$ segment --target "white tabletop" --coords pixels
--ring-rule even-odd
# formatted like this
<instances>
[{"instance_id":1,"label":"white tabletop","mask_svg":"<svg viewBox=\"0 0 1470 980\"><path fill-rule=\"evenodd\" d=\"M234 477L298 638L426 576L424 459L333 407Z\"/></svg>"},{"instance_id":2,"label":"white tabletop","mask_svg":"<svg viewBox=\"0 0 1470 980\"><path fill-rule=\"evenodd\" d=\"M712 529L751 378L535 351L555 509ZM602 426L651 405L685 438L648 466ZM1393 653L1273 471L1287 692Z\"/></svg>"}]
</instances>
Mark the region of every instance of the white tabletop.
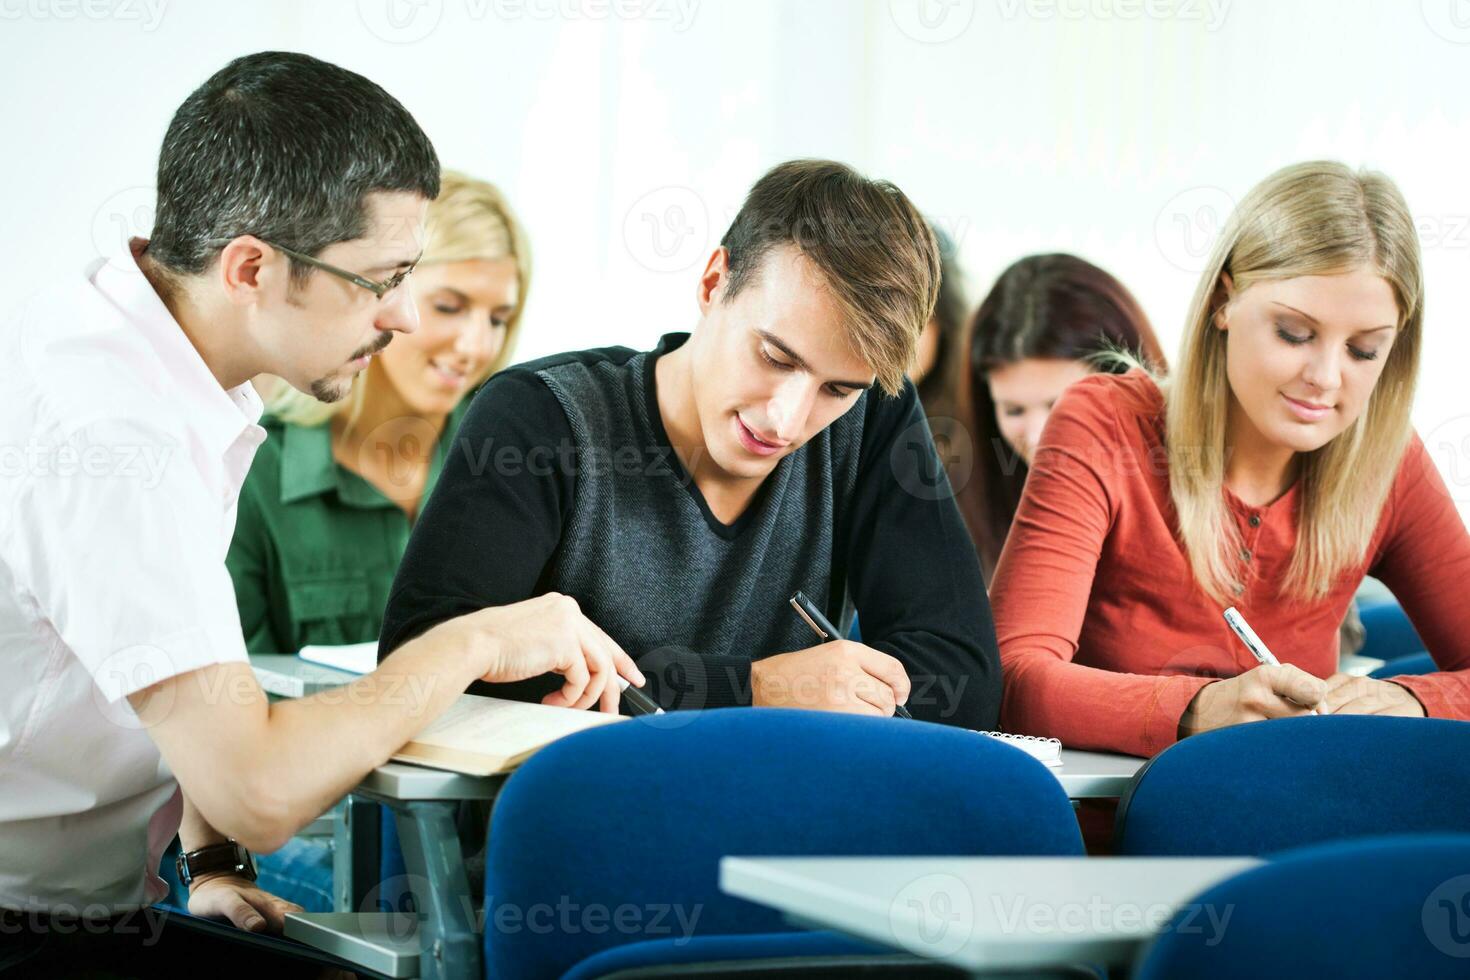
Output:
<instances>
[{"instance_id":1,"label":"white tabletop","mask_svg":"<svg viewBox=\"0 0 1470 980\"><path fill-rule=\"evenodd\" d=\"M352 682L361 675L309 662L293 654L250 654L249 661L258 682L268 694L289 698L303 697Z\"/></svg>"},{"instance_id":2,"label":"white tabletop","mask_svg":"<svg viewBox=\"0 0 1470 980\"><path fill-rule=\"evenodd\" d=\"M1384 660L1353 654L1348 654L1341 657L1339 663L1339 672L1356 676L1366 676L1385 664Z\"/></svg>"},{"instance_id":3,"label":"white tabletop","mask_svg":"<svg viewBox=\"0 0 1470 980\"><path fill-rule=\"evenodd\" d=\"M390 761L369 772L357 787L356 792L365 792L391 800L484 800L493 799L505 778L504 774L492 776L476 776L404 763Z\"/></svg>"},{"instance_id":4,"label":"white tabletop","mask_svg":"<svg viewBox=\"0 0 1470 980\"><path fill-rule=\"evenodd\" d=\"M726 893L777 909L801 924L834 930L976 972L1004 968L1051 966L1083 962L1127 963L1179 910L1209 886L1261 863L1256 858L984 858L962 857L880 858L725 858L720 863L720 887ZM1185 926L1201 928L1206 935L1223 930L1225 911L1201 908Z\"/></svg>"},{"instance_id":5,"label":"white tabletop","mask_svg":"<svg viewBox=\"0 0 1470 980\"><path fill-rule=\"evenodd\" d=\"M485 799L494 796L493 783L489 780L404 764L390 763L368 776L362 787L385 797L400 799ZM1118 798L1125 792L1133 775L1147 760L1136 757L1063 748L1062 766L1050 768L1071 799ZM315 664L290 654L250 654L250 662L258 680L267 692L281 697L302 697L350 682L359 675Z\"/></svg>"},{"instance_id":6,"label":"white tabletop","mask_svg":"<svg viewBox=\"0 0 1470 980\"><path fill-rule=\"evenodd\" d=\"M360 785L361 789L387 798L404 800L459 799L491 799L504 777L479 777L398 762L389 762L368 774ZM1125 791L1134 772L1148 760L1135 757L1063 749L1063 765L1049 770L1056 776L1071 799L1098 798L1117 798Z\"/></svg>"},{"instance_id":7,"label":"white tabletop","mask_svg":"<svg viewBox=\"0 0 1470 980\"><path fill-rule=\"evenodd\" d=\"M1133 776L1148 760L1141 757L1063 748L1061 753L1062 763L1061 767L1052 767L1051 771L1060 781L1069 798L1074 800L1093 798L1120 798L1126 790Z\"/></svg>"}]
</instances>

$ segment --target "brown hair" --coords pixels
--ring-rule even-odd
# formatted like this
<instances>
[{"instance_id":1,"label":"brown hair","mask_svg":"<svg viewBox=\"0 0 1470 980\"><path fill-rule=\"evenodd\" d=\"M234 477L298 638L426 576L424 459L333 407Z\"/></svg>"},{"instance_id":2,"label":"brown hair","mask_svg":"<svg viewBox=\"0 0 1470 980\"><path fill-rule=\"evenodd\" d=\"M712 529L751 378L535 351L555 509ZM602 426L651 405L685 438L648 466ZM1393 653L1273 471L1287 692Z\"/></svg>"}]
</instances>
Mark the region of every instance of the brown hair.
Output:
<instances>
[{"instance_id":1,"label":"brown hair","mask_svg":"<svg viewBox=\"0 0 1470 980\"><path fill-rule=\"evenodd\" d=\"M945 366L946 396L930 412L951 415L972 434L976 462L969 480L956 487L957 501L974 540L987 579L995 567L1020 500L1029 468L1000 435L987 380L989 370L1031 358L1089 361L1105 372L1125 369L1123 361L1105 357L1111 352L1129 352L1159 371L1166 365L1162 349L1140 305L1115 276L1074 255L1056 253L1029 256L1018 260L1002 273L962 333L955 354Z\"/></svg>"},{"instance_id":2,"label":"brown hair","mask_svg":"<svg viewBox=\"0 0 1470 980\"><path fill-rule=\"evenodd\" d=\"M918 339L935 306L940 280L940 261L937 246L928 225L906 196L893 183L868 179L842 163L822 160L794 160L776 166L756 182L720 243L729 251L729 277L724 299L732 299L757 276L764 257L775 247L793 245L819 269L850 324L848 339L853 351L873 368L880 388L892 396L900 391L917 349Z\"/></svg>"},{"instance_id":3,"label":"brown hair","mask_svg":"<svg viewBox=\"0 0 1470 980\"><path fill-rule=\"evenodd\" d=\"M921 402L926 406L944 401L947 378L947 364L961 353L969 307L965 291L963 271L959 263L957 246L947 233L931 220L930 228L934 235L940 253L942 274L937 301L931 318L937 326L937 341L933 364L929 371L916 385Z\"/></svg>"}]
</instances>

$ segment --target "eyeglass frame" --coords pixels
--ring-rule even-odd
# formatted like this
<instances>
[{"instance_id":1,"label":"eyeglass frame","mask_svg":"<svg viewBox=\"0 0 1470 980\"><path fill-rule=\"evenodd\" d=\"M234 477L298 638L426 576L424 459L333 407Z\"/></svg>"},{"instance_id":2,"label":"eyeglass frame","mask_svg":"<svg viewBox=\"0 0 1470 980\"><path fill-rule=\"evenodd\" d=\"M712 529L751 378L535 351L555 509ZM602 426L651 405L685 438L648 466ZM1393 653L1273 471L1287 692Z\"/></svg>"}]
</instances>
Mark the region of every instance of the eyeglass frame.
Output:
<instances>
[{"instance_id":1,"label":"eyeglass frame","mask_svg":"<svg viewBox=\"0 0 1470 980\"><path fill-rule=\"evenodd\" d=\"M398 287L415 270L419 260L416 260L405 269L382 281L376 281L267 240L261 239L261 241L291 258L331 274L373 292L379 301L389 292Z\"/></svg>"}]
</instances>

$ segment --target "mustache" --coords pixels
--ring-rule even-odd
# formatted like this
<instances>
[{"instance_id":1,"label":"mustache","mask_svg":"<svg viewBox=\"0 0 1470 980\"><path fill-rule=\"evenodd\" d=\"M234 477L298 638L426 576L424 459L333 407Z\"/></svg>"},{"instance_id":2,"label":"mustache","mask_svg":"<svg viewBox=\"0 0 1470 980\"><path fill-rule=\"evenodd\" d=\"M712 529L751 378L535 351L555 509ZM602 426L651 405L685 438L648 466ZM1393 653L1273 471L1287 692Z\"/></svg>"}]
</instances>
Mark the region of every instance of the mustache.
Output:
<instances>
[{"instance_id":1,"label":"mustache","mask_svg":"<svg viewBox=\"0 0 1470 980\"><path fill-rule=\"evenodd\" d=\"M348 359L349 361L378 353L387 347L393 338L393 333L384 330L374 342L361 348Z\"/></svg>"}]
</instances>

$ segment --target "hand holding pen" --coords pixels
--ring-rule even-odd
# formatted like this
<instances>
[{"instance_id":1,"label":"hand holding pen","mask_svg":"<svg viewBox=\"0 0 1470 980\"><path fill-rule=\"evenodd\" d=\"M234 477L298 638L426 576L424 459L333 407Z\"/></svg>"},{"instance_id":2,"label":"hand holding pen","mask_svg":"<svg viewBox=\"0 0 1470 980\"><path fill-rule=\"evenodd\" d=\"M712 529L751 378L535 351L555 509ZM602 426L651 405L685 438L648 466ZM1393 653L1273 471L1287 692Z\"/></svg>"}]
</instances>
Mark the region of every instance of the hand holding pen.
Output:
<instances>
[{"instance_id":1,"label":"hand holding pen","mask_svg":"<svg viewBox=\"0 0 1470 980\"><path fill-rule=\"evenodd\" d=\"M807 624L822 642L842 639L839 632L808 597L802 591L798 591L788 600L793 609ZM911 715L902 703L895 703L894 712L896 716L907 719L912 719Z\"/></svg>"},{"instance_id":2,"label":"hand holding pen","mask_svg":"<svg viewBox=\"0 0 1470 980\"><path fill-rule=\"evenodd\" d=\"M1280 662L1235 608L1231 607L1226 609L1223 615L1231 629L1262 666L1281 667ZM1310 714L1319 714L1316 708L1311 706L1319 702L1321 698L1308 702L1302 702L1290 697L1288 692L1282 692L1287 694L1288 698L1305 707L1311 707Z\"/></svg>"},{"instance_id":3,"label":"hand holding pen","mask_svg":"<svg viewBox=\"0 0 1470 980\"><path fill-rule=\"evenodd\" d=\"M1179 725L1180 737L1244 722L1319 713L1316 709L1326 695L1326 682L1293 665L1282 665L1233 607L1225 613L1226 621L1260 666L1231 678L1213 681L1200 688L1182 715Z\"/></svg>"}]
</instances>

